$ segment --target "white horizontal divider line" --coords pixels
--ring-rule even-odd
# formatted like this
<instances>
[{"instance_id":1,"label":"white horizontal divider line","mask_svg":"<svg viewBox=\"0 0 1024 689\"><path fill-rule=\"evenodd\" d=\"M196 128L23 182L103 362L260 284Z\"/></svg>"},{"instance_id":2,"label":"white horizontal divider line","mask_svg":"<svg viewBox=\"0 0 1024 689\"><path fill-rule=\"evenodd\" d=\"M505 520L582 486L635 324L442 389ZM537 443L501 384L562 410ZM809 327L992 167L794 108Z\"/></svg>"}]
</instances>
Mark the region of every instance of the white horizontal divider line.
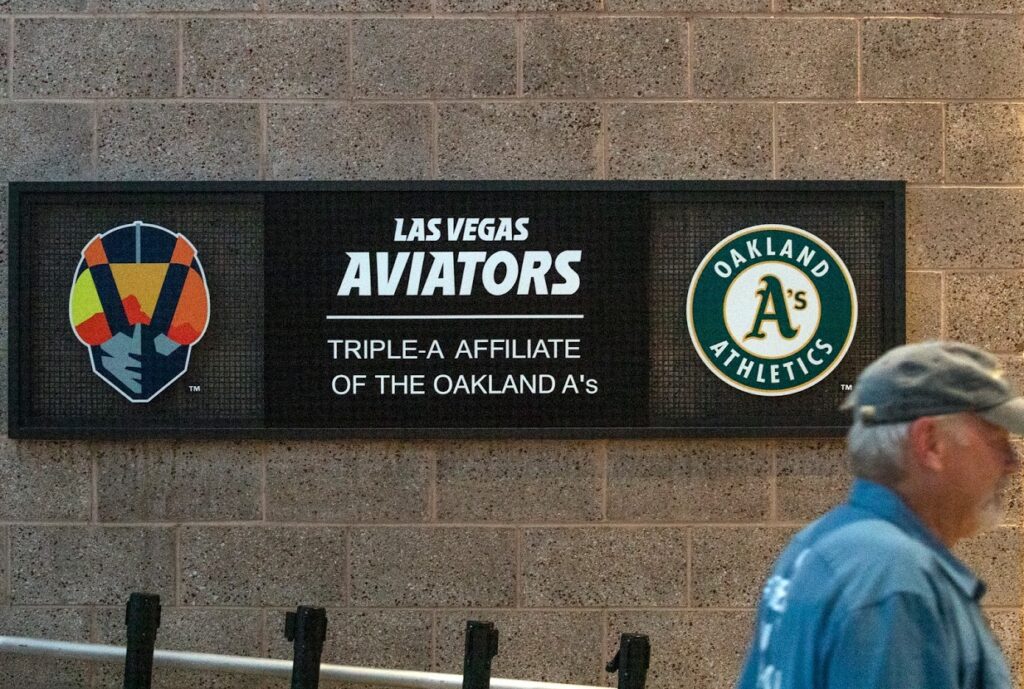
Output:
<instances>
[{"instance_id":1,"label":"white horizontal divider line","mask_svg":"<svg viewBox=\"0 0 1024 689\"><path fill-rule=\"evenodd\" d=\"M546 319L584 319L584 314L462 314L412 315L367 314L365 315L327 315L326 320L508 320L531 319L535 320Z\"/></svg>"},{"instance_id":2,"label":"white horizontal divider line","mask_svg":"<svg viewBox=\"0 0 1024 689\"><path fill-rule=\"evenodd\" d=\"M286 677L291 677L293 663L289 660L258 658L179 651L155 650L153 665L186 669ZM463 678L461 674L453 674L322 664L320 670L320 678L358 683L406 687L414 689L461 689ZM113 663L124 663L126 652L124 647L8 636L0 636L0 653L57 657ZM608 689L591 685L576 685L537 681L491 678L491 689Z\"/></svg>"}]
</instances>

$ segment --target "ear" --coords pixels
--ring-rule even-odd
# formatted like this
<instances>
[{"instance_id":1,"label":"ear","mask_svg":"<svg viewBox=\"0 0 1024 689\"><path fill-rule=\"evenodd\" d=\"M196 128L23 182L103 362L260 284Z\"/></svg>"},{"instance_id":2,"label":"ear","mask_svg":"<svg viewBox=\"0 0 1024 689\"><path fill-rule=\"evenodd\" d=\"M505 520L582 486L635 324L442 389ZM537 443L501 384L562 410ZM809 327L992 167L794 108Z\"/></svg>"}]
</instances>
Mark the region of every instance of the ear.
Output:
<instances>
[{"instance_id":1,"label":"ear","mask_svg":"<svg viewBox=\"0 0 1024 689\"><path fill-rule=\"evenodd\" d=\"M921 417L910 423L908 441L909 460L928 472L940 472L944 469L945 463L944 459L946 455L945 446L947 439L935 417Z\"/></svg>"}]
</instances>

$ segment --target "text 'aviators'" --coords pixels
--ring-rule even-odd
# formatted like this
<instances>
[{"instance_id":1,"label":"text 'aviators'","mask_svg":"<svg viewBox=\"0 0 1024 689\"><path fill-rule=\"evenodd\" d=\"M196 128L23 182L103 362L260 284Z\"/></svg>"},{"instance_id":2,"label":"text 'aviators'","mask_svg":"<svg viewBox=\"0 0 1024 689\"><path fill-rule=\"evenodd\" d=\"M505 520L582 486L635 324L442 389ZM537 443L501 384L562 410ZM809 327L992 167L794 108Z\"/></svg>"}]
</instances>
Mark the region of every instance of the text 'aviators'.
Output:
<instances>
[{"instance_id":1,"label":"text 'aviators'","mask_svg":"<svg viewBox=\"0 0 1024 689\"><path fill-rule=\"evenodd\" d=\"M843 408L853 410L855 418L869 425L907 422L920 417L967 412L974 412L984 419L1013 433L1024 434L1024 398L1018 396L1010 382L1006 380L996 357L978 348L962 343L942 341L932 341L895 347L863 369Z\"/></svg>"}]
</instances>

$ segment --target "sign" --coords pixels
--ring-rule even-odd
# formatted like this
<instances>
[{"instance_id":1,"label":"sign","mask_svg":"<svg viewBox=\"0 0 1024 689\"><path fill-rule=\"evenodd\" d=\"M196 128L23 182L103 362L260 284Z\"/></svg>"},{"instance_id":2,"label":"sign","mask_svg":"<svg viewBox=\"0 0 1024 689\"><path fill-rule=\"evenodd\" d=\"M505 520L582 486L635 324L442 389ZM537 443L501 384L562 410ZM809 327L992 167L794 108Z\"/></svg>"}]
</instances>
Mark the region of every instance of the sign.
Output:
<instances>
[{"instance_id":1,"label":"sign","mask_svg":"<svg viewBox=\"0 0 1024 689\"><path fill-rule=\"evenodd\" d=\"M10 427L11 437L621 437L840 433L847 422L838 405L863 365L903 339L903 187L901 183L835 182L649 182L269 183L14 183L10 191L11 268Z\"/></svg>"}]
</instances>

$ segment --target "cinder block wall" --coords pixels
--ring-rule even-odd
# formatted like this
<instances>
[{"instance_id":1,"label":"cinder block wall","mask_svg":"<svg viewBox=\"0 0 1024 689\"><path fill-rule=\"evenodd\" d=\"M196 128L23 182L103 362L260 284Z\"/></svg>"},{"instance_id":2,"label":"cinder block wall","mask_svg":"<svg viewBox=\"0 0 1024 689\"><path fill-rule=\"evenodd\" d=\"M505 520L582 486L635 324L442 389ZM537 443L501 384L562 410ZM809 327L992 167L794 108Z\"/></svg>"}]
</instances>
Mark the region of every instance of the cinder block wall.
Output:
<instances>
[{"instance_id":1,"label":"cinder block wall","mask_svg":"<svg viewBox=\"0 0 1024 689\"><path fill-rule=\"evenodd\" d=\"M911 339L946 335L992 347L1024 379L1024 316L1024 0L0 0L0 180L160 179L737 178L900 178L908 180L908 332ZM846 493L841 444L834 441L183 443L43 443L0 441L0 633L107 642L121 640L122 604L131 589L158 592L167 604L159 642L166 647L286 657L282 613L301 601L329 606L331 635L326 658L342 663L458 671L465 618L494 619L503 633L497 675L587 683L605 683L602 667L620 630L649 633L654 646L651 688L727 688L737 675L763 573L787 537ZM1017 499L1004 527L964 545L961 553L990 583L988 616L1021 677L1022 501ZM21 688L120 687L117 671L85 664L0 657L0 686ZM252 679L160 673L159 687L252 687ZM2 308L0 346L6 359L6 308Z\"/></svg>"}]
</instances>

